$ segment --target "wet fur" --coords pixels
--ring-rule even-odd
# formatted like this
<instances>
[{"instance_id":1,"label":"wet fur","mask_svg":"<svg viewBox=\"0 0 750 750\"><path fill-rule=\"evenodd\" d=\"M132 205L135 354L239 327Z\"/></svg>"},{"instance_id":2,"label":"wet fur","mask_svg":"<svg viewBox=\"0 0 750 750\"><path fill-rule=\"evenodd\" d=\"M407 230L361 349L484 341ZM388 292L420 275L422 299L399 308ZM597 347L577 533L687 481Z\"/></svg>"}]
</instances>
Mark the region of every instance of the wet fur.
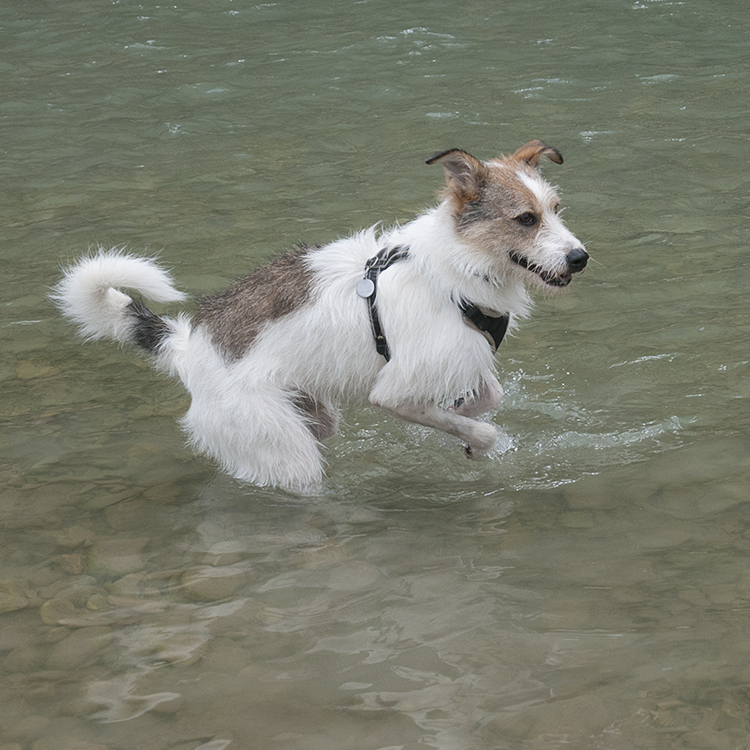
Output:
<instances>
[{"instance_id":1,"label":"wet fur","mask_svg":"<svg viewBox=\"0 0 750 750\"><path fill-rule=\"evenodd\" d=\"M156 366L180 378L193 399L182 423L195 449L213 456L227 472L242 480L303 490L322 479L323 467L319 441L337 431L339 403L365 400L397 416L457 436L472 459L487 454L497 439L495 426L474 418L499 406L503 391L494 374L494 353L487 340L461 313L456 302L468 299L489 315L510 314L511 328L531 309L527 284L553 290L567 285L589 258L580 243L566 228L557 214L559 198L537 169L542 156L562 164L559 151L533 140L509 156L482 162L460 149L441 152L427 161L443 165L447 181L439 204L407 224L378 234L373 228L322 247L300 247L253 272L221 294L203 300L194 318L158 316L119 289L127 287L156 302L183 300L167 273L151 260L117 251L101 251L68 269L51 296L87 338L108 337L136 345L153 356ZM410 253L379 276L377 307L392 356L389 363L375 351L366 302L354 292L367 260L386 247L408 246Z\"/></svg>"}]
</instances>

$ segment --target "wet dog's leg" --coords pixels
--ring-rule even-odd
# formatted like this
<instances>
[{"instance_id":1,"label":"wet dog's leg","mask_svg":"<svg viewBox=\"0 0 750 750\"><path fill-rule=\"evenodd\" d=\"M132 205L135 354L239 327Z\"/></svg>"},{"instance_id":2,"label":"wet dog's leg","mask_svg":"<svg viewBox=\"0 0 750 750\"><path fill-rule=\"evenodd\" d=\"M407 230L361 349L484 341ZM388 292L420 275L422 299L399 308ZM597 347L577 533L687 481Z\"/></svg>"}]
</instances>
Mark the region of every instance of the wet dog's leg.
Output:
<instances>
[{"instance_id":1,"label":"wet dog's leg","mask_svg":"<svg viewBox=\"0 0 750 750\"><path fill-rule=\"evenodd\" d=\"M272 383L240 381L232 383L232 387L204 388L192 392L192 402L183 422L193 445L199 450L215 457L230 474L239 479L261 485L275 485L299 492L307 491L322 479L323 473L319 444L308 425L307 415L301 412L288 392ZM217 380L219 386L227 385Z\"/></svg>"},{"instance_id":2,"label":"wet dog's leg","mask_svg":"<svg viewBox=\"0 0 750 750\"><path fill-rule=\"evenodd\" d=\"M471 458L479 458L486 454L493 446L497 439L497 431L491 424L477 421L448 410L430 404L410 403L391 404L375 403L396 416L411 422L443 431L456 437L466 443L465 451L467 456Z\"/></svg>"}]
</instances>

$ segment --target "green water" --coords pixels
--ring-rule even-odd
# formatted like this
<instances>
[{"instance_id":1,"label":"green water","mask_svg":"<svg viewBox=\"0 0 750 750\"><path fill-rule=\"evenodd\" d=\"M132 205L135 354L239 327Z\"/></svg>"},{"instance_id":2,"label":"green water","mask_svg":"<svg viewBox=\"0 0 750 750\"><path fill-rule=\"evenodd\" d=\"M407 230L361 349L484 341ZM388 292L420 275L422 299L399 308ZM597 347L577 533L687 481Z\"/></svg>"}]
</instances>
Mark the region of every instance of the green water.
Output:
<instances>
[{"instance_id":1,"label":"green water","mask_svg":"<svg viewBox=\"0 0 750 750\"><path fill-rule=\"evenodd\" d=\"M253 3L224 0L167 4L81 0L60 3L7 0L0 9L0 265L2 416L0 483L0 749L5 750L349 750L746 749L750 740L750 348L748 232L750 19L745 0L626 0L411 2L388 0ZM192 295L213 291L301 240L318 244L379 221L406 221L431 203L443 176L423 159L455 145L486 159L534 138L561 149L566 163L544 167L563 194L568 224L594 258L566 295L539 298L533 319L502 345L498 371L507 396L497 415L502 451L484 463L467 462L453 440L364 409L347 411L343 431L326 446L329 478L316 496L305 499L237 484L185 448L176 421L188 405L183 391L131 352L106 343L83 345L44 299L62 264L99 242L158 253Z\"/></svg>"}]
</instances>

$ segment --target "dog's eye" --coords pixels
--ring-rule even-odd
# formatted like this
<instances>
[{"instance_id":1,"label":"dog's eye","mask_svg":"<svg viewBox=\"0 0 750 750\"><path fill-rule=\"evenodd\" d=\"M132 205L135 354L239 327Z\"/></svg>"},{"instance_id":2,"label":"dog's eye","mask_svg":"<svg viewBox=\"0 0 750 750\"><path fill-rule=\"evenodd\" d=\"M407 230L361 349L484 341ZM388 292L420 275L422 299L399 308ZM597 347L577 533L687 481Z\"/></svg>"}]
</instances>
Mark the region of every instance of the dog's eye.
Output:
<instances>
[{"instance_id":1,"label":"dog's eye","mask_svg":"<svg viewBox=\"0 0 750 750\"><path fill-rule=\"evenodd\" d=\"M525 226L532 226L537 223L537 218L535 214L531 212L525 212L515 218L521 224Z\"/></svg>"}]
</instances>

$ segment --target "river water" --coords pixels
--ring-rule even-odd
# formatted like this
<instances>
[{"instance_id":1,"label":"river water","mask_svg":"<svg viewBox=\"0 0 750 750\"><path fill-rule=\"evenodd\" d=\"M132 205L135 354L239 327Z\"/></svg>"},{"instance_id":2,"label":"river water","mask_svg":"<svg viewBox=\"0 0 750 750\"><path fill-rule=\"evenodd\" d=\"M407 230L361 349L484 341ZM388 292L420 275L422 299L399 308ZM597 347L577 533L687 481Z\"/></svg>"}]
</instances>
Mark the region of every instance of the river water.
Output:
<instances>
[{"instance_id":1,"label":"river water","mask_svg":"<svg viewBox=\"0 0 750 750\"><path fill-rule=\"evenodd\" d=\"M465 1L331 0L131 2L131 0L6 1L0 10L1 262L0 673L0 747L4 750L246 750L467 750L747 748L750 737L750 347L748 234L750 22L745 0ZM546 176L561 187L569 227L585 242L594 260L565 294L538 298L534 317L501 346L498 369L507 397L494 419L502 432L501 449L484 463L467 462L454 441L364 408L347 410L343 430L327 443L328 480L308 499L237 484L186 449L176 421L188 406L184 392L132 352L108 343L82 344L45 298L62 265L98 243L157 253L193 296L213 291L300 241L322 243L377 222L407 221L432 203L443 176L422 161L436 151L458 145L486 159L534 138L561 149L565 165L546 164Z\"/></svg>"}]
</instances>

